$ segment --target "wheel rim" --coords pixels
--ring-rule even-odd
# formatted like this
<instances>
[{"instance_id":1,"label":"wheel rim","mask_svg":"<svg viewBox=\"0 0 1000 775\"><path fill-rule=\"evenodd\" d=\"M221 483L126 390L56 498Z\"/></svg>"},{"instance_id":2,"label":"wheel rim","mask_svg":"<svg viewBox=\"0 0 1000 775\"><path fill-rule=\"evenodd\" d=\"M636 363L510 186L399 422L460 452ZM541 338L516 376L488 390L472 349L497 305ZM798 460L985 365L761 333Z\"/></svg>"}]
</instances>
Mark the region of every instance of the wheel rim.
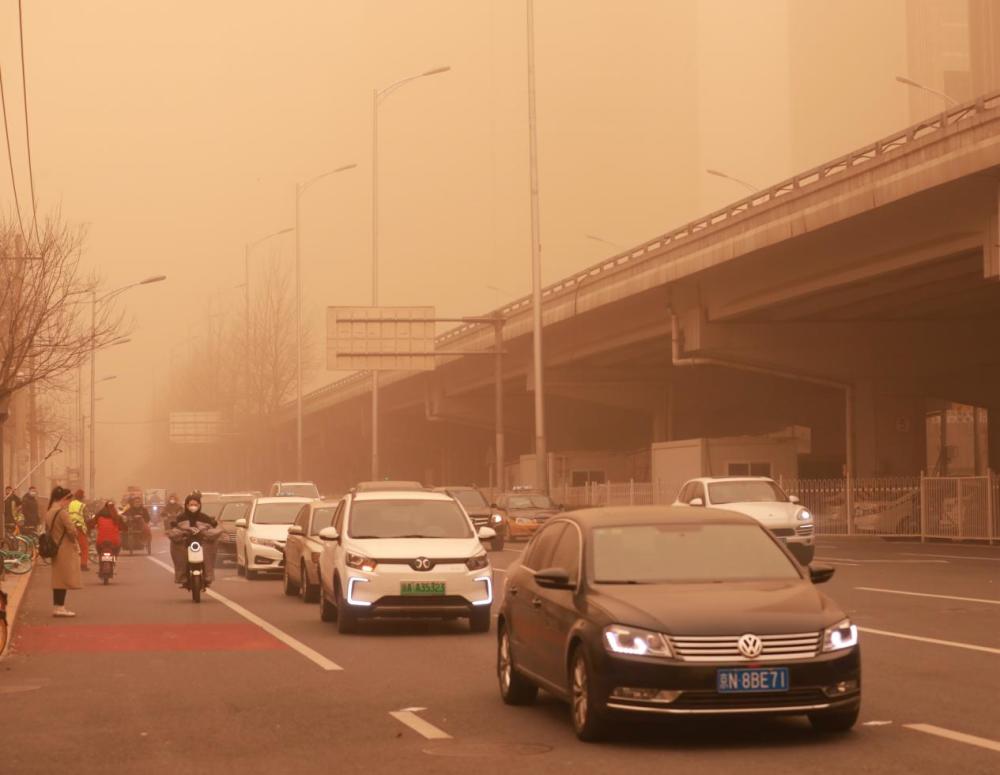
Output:
<instances>
[{"instance_id":1,"label":"wheel rim","mask_svg":"<svg viewBox=\"0 0 1000 775\"><path fill-rule=\"evenodd\" d=\"M510 649L509 638L505 630L501 638L499 652L499 676L502 690L505 694L509 692L512 679L512 662L510 654Z\"/></svg>"},{"instance_id":2,"label":"wheel rim","mask_svg":"<svg viewBox=\"0 0 1000 775\"><path fill-rule=\"evenodd\" d=\"M588 710L588 682L586 666L582 656L578 656L574 664L572 693L573 699L573 715L575 724L578 729L582 728L586 725Z\"/></svg>"}]
</instances>

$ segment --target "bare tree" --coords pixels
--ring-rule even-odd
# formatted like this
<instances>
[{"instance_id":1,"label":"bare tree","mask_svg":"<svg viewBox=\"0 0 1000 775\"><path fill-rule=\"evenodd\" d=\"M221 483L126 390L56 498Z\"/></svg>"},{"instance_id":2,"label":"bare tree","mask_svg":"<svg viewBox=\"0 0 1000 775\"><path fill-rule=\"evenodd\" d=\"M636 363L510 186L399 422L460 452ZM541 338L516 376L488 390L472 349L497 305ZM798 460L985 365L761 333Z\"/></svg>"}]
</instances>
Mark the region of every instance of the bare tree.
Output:
<instances>
[{"instance_id":1,"label":"bare tree","mask_svg":"<svg viewBox=\"0 0 1000 775\"><path fill-rule=\"evenodd\" d=\"M68 226L57 213L40 225L35 243L25 244L16 225L9 220L0 221L0 479L3 471L3 433L11 398L16 392L34 385L55 385L60 378L86 361L92 351L112 344L122 336L122 317L111 304L99 308L91 326L89 296L97 287L96 278L81 276L79 262L84 236L83 230Z\"/></svg>"}]
</instances>

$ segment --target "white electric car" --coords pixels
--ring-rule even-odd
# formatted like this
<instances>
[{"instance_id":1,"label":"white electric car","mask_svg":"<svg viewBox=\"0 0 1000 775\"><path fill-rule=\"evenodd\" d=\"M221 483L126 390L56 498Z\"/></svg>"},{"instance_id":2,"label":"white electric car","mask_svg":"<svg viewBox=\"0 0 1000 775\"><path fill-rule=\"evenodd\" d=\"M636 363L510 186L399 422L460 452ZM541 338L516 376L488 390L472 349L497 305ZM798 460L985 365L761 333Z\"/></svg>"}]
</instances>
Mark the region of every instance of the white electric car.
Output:
<instances>
[{"instance_id":1,"label":"white electric car","mask_svg":"<svg viewBox=\"0 0 1000 775\"><path fill-rule=\"evenodd\" d=\"M353 632L362 619L386 617L451 619L468 618L473 632L486 632L490 629L493 594L492 568L482 542L494 539L497 533L489 527L476 528L459 502L446 493L417 489L352 492L340 501L331 526L319 532L324 545L319 564L321 620L337 622L339 632Z\"/></svg>"}]
</instances>

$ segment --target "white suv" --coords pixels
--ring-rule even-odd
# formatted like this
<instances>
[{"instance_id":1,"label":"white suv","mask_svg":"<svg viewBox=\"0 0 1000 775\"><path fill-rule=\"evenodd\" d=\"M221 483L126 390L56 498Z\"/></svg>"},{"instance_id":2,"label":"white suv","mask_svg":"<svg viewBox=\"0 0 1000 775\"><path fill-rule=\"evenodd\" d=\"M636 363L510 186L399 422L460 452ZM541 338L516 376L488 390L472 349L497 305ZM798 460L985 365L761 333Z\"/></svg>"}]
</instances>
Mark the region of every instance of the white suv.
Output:
<instances>
[{"instance_id":1,"label":"white suv","mask_svg":"<svg viewBox=\"0 0 1000 775\"><path fill-rule=\"evenodd\" d=\"M774 480L766 477L705 477L689 481L682 487L674 505L704 507L736 511L753 518L788 545L793 555L804 565L808 565L814 558L814 523L812 514L800 505L797 497L787 495Z\"/></svg>"},{"instance_id":2,"label":"white suv","mask_svg":"<svg viewBox=\"0 0 1000 775\"><path fill-rule=\"evenodd\" d=\"M324 545L319 564L320 588L320 614L323 621L336 621L341 633L356 631L359 620L379 617L468 618L473 632L486 632L490 629L493 584L491 564L481 542L495 537L495 531L485 526L477 531L461 505L448 494L424 490L353 491L340 501L331 526L319 532Z\"/></svg>"},{"instance_id":3,"label":"white suv","mask_svg":"<svg viewBox=\"0 0 1000 775\"><path fill-rule=\"evenodd\" d=\"M289 529L303 505L312 502L312 498L292 497L255 498L246 517L236 520L236 560L238 573L252 580L263 572L279 572L283 571L284 549Z\"/></svg>"}]
</instances>

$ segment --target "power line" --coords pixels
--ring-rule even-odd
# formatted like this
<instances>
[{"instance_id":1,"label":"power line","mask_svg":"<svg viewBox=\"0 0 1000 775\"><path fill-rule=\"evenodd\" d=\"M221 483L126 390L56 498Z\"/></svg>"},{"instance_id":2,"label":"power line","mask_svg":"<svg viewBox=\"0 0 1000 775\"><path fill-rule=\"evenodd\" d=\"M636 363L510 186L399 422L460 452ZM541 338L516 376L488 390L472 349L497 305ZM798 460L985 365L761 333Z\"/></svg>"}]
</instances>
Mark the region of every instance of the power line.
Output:
<instances>
[{"instance_id":1,"label":"power line","mask_svg":"<svg viewBox=\"0 0 1000 775\"><path fill-rule=\"evenodd\" d=\"M22 214L19 199L12 156L12 149L11 147L3 82L2 67L0 67L0 112L2 112L5 138L6 139L8 162L19 225L22 238L27 244L27 238L25 234Z\"/></svg>"},{"instance_id":2,"label":"power line","mask_svg":"<svg viewBox=\"0 0 1000 775\"><path fill-rule=\"evenodd\" d=\"M26 87L26 75L23 30L23 21L22 0L18 0L19 34L19 40L22 76L22 92L24 113L25 133L30 192L32 211L32 219L33 229L37 246L40 242L38 232L37 204L34 185L28 109L28 99Z\"/></svg>"}]
</instances>

